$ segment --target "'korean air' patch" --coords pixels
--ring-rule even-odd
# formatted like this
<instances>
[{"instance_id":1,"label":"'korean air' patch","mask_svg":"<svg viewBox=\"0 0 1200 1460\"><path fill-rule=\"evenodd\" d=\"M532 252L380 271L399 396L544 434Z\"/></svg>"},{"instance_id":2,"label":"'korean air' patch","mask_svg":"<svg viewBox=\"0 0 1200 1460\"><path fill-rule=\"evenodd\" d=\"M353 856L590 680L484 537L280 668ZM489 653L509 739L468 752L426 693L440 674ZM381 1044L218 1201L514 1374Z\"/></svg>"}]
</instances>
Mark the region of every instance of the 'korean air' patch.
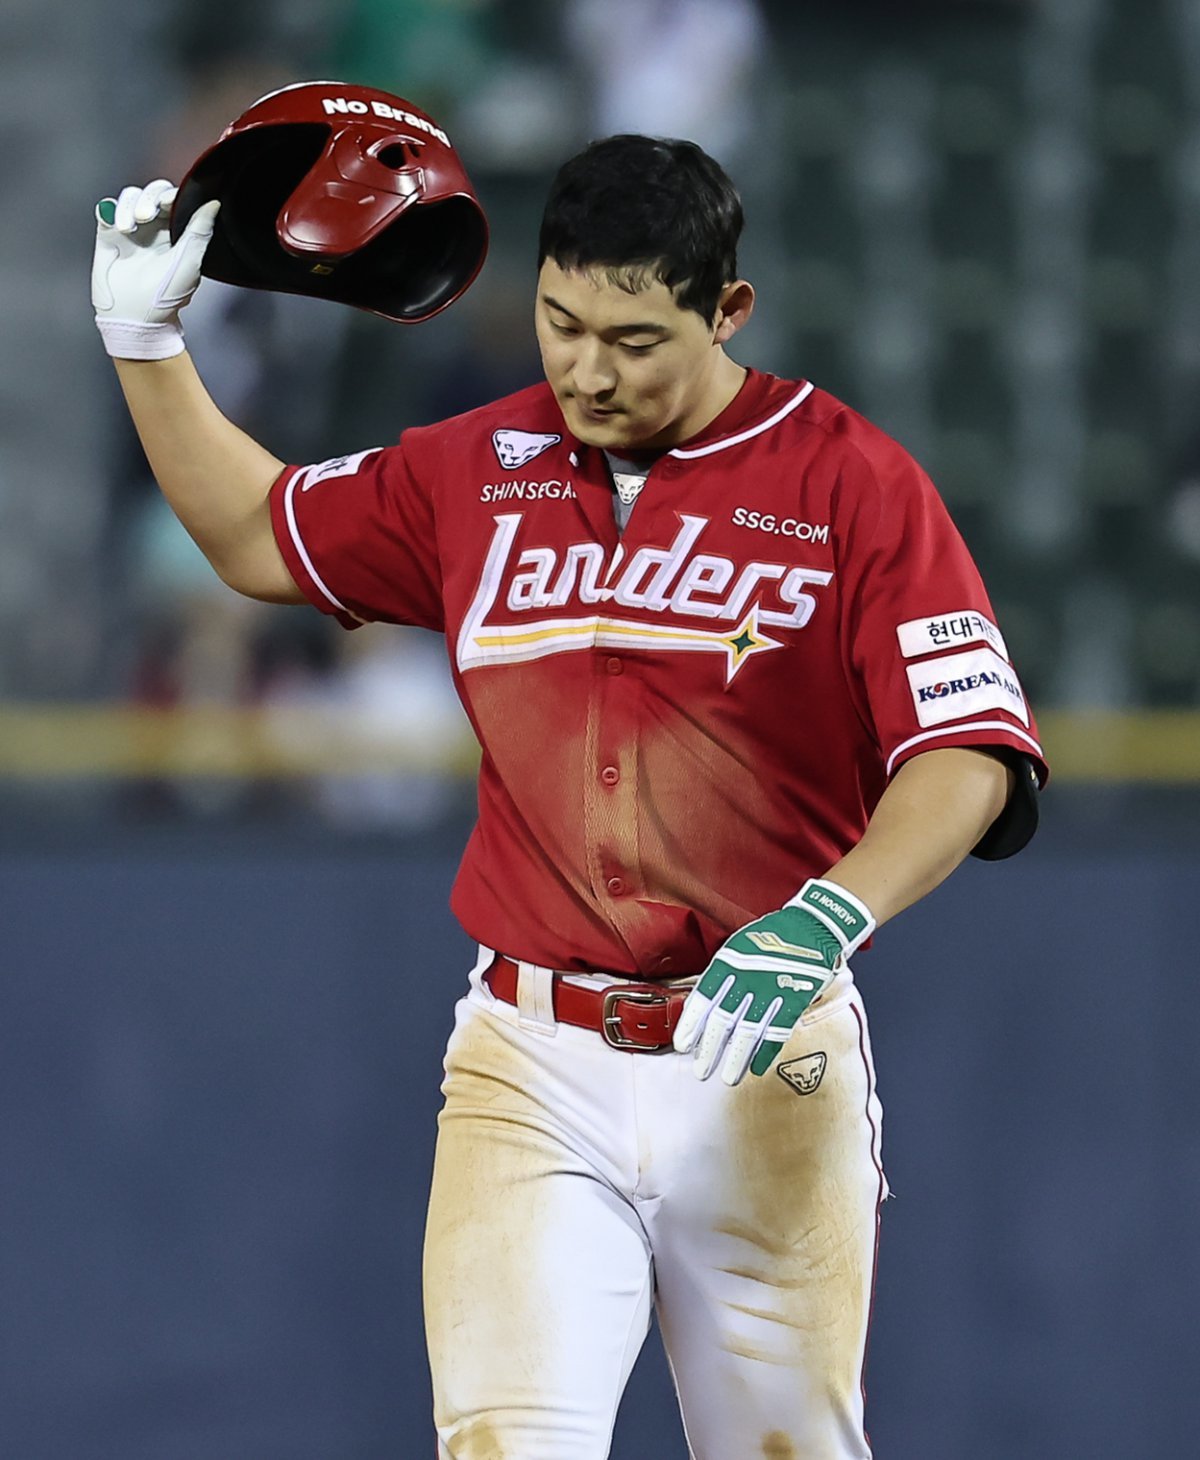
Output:
<instances>
[{"instance_id":1,"label":"'korean air' patch","mask_svg":"<svg viewBox=\"0 0 1200 1460\"><path fill-rule=\"evenodd\" d=\"M962 653L947 655L909 666L906 670L919 723L924 727L938 725L989 710L1002 710L1014 715L1027 727L1030 722L1029 713L1020 683L1012 667L990 649L980 649Z\"/></svg>"}]
</instances>

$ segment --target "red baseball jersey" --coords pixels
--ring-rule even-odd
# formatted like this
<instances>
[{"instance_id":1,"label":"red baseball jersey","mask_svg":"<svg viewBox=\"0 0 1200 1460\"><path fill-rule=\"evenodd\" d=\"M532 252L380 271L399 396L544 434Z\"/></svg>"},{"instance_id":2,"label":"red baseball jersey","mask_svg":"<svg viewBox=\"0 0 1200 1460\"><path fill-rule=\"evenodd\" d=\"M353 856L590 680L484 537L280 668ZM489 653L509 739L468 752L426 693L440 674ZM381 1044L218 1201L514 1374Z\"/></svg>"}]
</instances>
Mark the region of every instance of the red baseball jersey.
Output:
<instances>
[{"instance_id":1,"label":"red baseball jersey","mask_svg":"<svg viewBox=\"0 0 1200 1460\"><path fill-rule=\"evenodd\" d=\"M624 533L618 533L605 457L570 437L551 391L544 383L454 419L404 432L396 445L283 472L271 491L276 535L290 571L311 602L349 627L377 620L444 631L456 687L482 747L478 816L451 899L467 933L493 949L552 968L672 977L699 972L730 931L782 903L856 844L892 772L918 752L942 746L1004 746L1044 762L1030 711L977 570L929 479L897 443L832 397L808 384L751 371L734 402L697 437L656 459Z\"/></svg>"}]
</instances>

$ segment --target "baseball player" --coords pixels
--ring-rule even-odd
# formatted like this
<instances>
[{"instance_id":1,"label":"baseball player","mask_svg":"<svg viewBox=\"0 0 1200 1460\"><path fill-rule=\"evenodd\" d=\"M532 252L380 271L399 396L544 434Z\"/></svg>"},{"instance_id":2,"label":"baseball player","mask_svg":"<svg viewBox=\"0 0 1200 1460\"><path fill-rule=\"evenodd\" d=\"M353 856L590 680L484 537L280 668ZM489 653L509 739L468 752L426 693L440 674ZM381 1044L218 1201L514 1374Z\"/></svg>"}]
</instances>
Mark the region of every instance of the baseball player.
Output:
<instances>
[{"instance_id":1,"label":"baseball player","mask_svg":"<svg viewBox=\"0 0 1200 1460\"><path fill-rule=\"evenodd\" d=\"M755 305L735 259L743 212L720 166L691 143L625 135L595 142L558 172L544 210L533 313L546 379L494 404L323 464L285 464L219 415L184 349L178 314L196 286L218 204L201 206L172 245L166 227L174 189L163 180L100 205L94 283L97 319L161 490L226 584L258 600L313 605L350 629L369 621L421 626L444 633L454 682L482 746L478 817L453 890L452 909L480 949L449 1040L424 1266L427 1335L441 1460L599 1460L609 1454L616 1405L656 1308L694 1460L864 1460L864 1360L885 1181L868 1024L851 965L878 928L938 885L967 855L1006 857L1031 836L1045 764L1033 718L979 575L929 479L897 443L815 385L743 367L725 350ZM397 962L396 976L422 987L427 970Z\"/></svg>"}]
</instances>

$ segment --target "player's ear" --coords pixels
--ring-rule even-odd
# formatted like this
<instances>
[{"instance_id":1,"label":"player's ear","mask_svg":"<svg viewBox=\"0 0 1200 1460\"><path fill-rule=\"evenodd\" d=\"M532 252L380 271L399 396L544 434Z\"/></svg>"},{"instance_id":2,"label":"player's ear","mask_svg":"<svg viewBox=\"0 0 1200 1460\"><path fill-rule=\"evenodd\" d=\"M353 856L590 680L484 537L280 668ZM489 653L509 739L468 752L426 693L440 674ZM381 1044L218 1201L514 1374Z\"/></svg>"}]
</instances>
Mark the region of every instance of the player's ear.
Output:
<instances>
[{"instance_id":1,"label":"player's ear","mask_svg":"<svg viewBox=\"0 0 1200 1460\"><path fill-rule=\"evenodd\" d=\"M755 300L755 292L752 285L746 280L736 280L725 286L719 299L715 322L714 343L723 344L735 334L751 317Z\"/></svg>"}]
</instances>

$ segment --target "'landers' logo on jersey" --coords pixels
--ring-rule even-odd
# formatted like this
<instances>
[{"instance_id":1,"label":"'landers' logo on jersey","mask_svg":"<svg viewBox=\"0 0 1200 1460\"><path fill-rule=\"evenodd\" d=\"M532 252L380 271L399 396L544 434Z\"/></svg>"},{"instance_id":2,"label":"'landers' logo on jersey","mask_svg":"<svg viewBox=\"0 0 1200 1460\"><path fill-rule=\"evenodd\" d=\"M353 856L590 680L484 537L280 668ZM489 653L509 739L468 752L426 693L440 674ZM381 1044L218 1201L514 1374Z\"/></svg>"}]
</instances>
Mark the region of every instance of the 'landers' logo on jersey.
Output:
<instances>
[{"instance_id":1,"label":"'landers' logo on jersey","mask_svg":"<svg viewBox=\"0 0 1200 1460\"><path fill-rule=\"evenodd\" d=\"M681 513L681 527L669 547L639 547L626 563L622 543L609 556L599 542L573 543L562 552L546 545L514 552L523 515L498 514L477 591L456 640L459 670L491 665L517 663L561 653L594 648L719 654L724 658L726 685L752 656L785 646L764 628L800 629L806 626L818 606L810 588L829 585L832 571L755 560L740 566L727 556L694 551L710 519ZM604 608L575 617L537 617L538 612L573 605ZM711 628L687 628L663 619L669 614L711 621ZM497 603L521 619L516 624L490 622ZM616 616L609 607L631 610L629 616Z\"/></svg>"},{"instance_id":2,"label":"'landers' logo on jersey","mask_svg":"<svg viewBox=\"0 0 1200 1460\"><path fill-rule=\"evenodd\" d=\"M532 481L522 480L483 484L479 498L483 502L500 502L512 499L525 500L558 499L574 499L576 494L571 482L555 479L546 481Z\"/></svg>"}]
</instances>

